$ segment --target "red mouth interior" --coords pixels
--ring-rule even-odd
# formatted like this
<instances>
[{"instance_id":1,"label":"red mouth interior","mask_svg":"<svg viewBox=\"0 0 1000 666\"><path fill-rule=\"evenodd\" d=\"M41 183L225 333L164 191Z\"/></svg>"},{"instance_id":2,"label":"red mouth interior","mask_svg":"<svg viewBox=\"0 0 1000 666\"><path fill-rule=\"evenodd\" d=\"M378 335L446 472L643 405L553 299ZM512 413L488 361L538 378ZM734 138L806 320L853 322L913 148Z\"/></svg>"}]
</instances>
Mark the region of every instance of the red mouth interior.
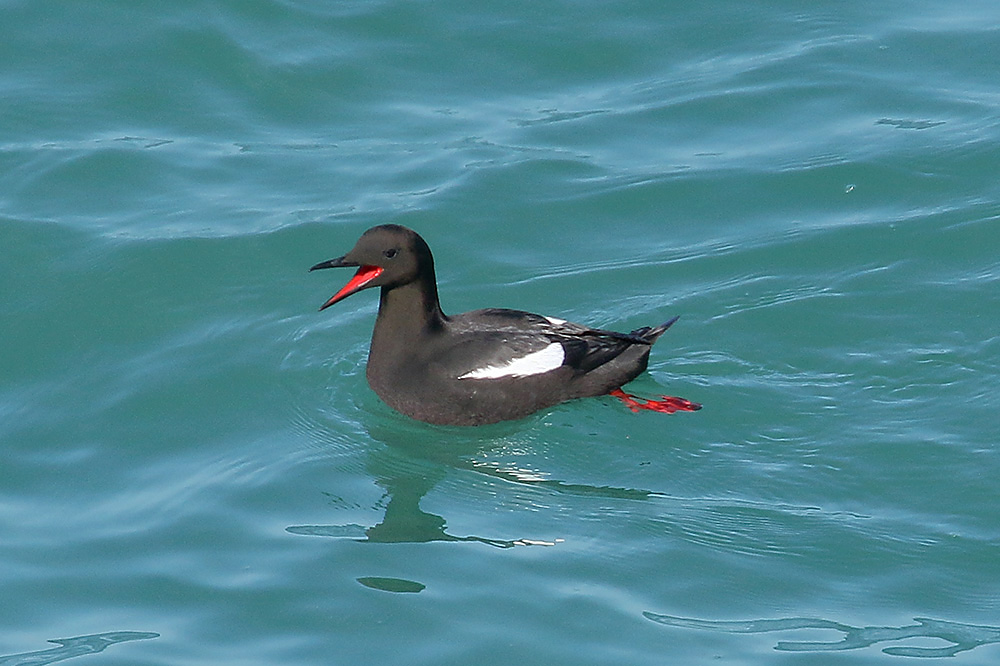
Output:
<instances>
[{"instance_id":1,"label":"red mouth interior","mask_svg":"<svg viewBox=\"0 0 1000 666\"><path fill-rule=\"evenodd\" d=\"M381 274L384 269L380 267L371 265L365 265L360 267L356 273L347 284L346 284L325 303L321 306L320 311L358 291Z\"/></svg>"}]
</instances>

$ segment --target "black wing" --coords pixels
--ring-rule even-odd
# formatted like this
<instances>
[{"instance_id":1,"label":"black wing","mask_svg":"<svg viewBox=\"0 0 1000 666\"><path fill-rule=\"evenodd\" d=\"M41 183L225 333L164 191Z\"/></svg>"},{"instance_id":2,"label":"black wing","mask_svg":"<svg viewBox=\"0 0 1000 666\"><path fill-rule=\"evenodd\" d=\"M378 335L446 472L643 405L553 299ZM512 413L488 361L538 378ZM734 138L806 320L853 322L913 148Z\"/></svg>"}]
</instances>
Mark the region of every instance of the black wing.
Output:
<instances>
[{"instance_id":1,"label":"black wing","mask_svg":"<svg viewBox=\"0 0 1000 666\"><path fill-rule=\"evenodd\" d=\"M522 311L505 309L484 309L452 317L450 324L459 342L449 355L457 368L466 371L485 365L496 366L505 364L514 359L540 350L553 342L559 343L565 351L564 365L579 373L586 373L609 362L634 345L651 345L677 318L655 328L644 327L627 334L588 327L558 319Z\"/></svg>"}]
</instances>

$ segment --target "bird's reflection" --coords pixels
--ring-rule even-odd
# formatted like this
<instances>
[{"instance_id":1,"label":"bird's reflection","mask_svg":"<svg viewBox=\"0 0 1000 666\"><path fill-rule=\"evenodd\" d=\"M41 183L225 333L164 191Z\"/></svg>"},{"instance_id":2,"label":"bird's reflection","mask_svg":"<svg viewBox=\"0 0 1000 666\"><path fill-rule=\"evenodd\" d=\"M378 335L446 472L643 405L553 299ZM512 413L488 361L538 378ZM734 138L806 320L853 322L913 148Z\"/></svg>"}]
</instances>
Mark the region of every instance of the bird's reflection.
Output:
<instances>
[{"instance_id":1,"label":"bird's reflection","mask_svg":"<svg viewBox=\"0 0 1000 666\"><path fill-rule=\"evenodd\" d=\"M459 536L447 532L445 518L425 511L420 506L420 500L444 475L443 471L433 474L409 474L398 471L392 473L376 472L375 481L385 492L387 498L382 521L369 527L354 524L342 525L305 525L288 527L287 531L294 534L315 536L346 537L365 542L380 543L476 542L500 548L508 548L520 545L554 545L560 540L518 539L502 539L471 535Z\"/></svg>"},{"instance_id":2,"label":"bird's reflection","mask_svg":"<svg viewBox=\"0 0 1000 666\"><path fill-rule=\"evenodd\" d=\"M456 535L448 532L446 518L421 509L420 500L453 469L462 469L505 481L528 486L539 486L558 493L622 499L647 499L657 494L650 491L567 483L530 474L512 467L478 461L482 453L507 441L505 436L510 427L498 426L486 431L494 437L475 436L458 429L442 429L442 441L428 444L425 431L415 438L409 424L394 423L387 427L370 428L369 435L382 447L374 447L366 462L367 471L385 492L384 514L380 523L367 527L355 524L337 525L299 525L286 528L288 532L301 535L349 538L374 543L476 542L500 548L519 546L555 546L563 540L555 537L540 538L536 536L507 539L475 535Z\"/></svg>"}]
</instances>

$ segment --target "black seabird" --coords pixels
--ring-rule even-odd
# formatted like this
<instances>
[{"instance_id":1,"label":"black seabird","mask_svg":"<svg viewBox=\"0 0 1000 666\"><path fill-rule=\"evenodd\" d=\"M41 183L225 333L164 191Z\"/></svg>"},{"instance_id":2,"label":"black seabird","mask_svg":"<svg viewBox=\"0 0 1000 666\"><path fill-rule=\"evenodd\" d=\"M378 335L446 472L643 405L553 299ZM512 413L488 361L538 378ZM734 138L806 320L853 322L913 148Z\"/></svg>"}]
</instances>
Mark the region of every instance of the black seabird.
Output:
<instances>
[{"instance_id":1,"label":"black seabird","mask_svg":"<svg viewBox=\"0 0 1000 666\"><path fill-rule=\"evenodd\" d=\"M381 286L381 297L370 348L366 374L370 386L383 401L401 413L428 423L447 425L479 425L525 417L541 409L575 398L610 395L620 398L633 412L643 409L668 413L699 410L701 405L674 396L648 401L626 393L620 388L646 369L652 344L676 321L676 317L658 326L640 328L627 334L590 328L558 319L516 310L490 308L447 317L440 307L431 250L415 231L389 223L366 230L352 250L341 257L317 264L309 270L343 267L359 267L353 278L321 307L320 311L363 289Z\"/></svg>"}]
</instances>

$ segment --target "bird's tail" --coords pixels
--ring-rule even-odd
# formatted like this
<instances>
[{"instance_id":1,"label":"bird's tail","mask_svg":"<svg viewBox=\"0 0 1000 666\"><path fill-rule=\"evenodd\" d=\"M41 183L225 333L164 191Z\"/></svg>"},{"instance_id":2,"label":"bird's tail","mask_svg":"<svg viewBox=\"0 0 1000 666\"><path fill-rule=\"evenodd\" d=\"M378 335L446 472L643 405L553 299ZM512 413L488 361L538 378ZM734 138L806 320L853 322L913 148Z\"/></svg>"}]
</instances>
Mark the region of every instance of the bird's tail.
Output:
<instances>
[{"instance_id":1,"label":"bird's tail","mask_svg":"<svg viewBox=\"0 0 1000 666\"><path fill-rule=\"evenodd\" d=\"M652 344L669 328L679 319L679 315L658 326L654 327L642 327L631 332L629 336L637 339L647 344Z\"/></svg>"}]
</instances>

